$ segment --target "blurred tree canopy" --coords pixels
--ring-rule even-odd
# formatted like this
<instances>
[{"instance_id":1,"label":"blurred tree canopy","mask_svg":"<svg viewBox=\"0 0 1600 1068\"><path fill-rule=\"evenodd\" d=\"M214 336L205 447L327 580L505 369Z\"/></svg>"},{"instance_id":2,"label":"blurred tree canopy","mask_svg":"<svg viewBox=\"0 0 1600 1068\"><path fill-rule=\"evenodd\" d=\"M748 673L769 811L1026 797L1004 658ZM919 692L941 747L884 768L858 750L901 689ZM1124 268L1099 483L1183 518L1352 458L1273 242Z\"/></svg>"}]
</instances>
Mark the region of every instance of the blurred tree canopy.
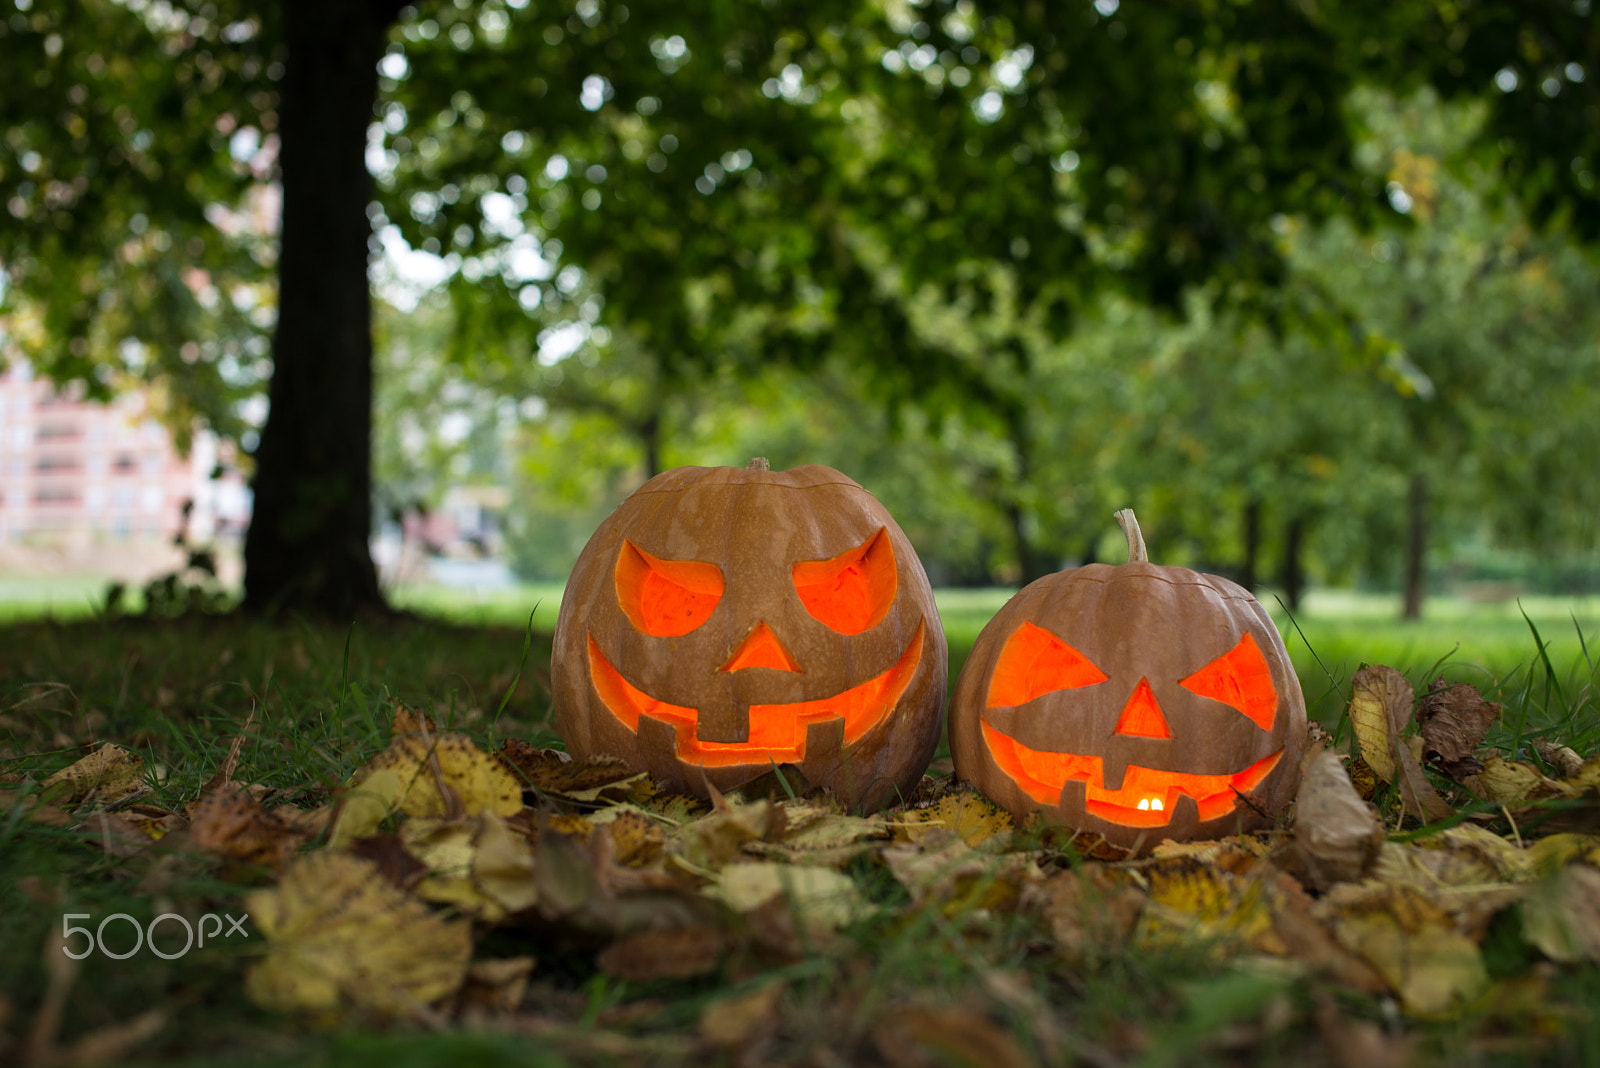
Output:
<instances>
[{"instance_id":1,"label":"blurred tree canopy","mask_svg":"<svg viewBox=\"0 0 1600 1068\"><path fill-rule=\"evenodd\" d=\"M1214 555L1230 544L1253 573L1267 502L1281 513L1289 573L1307 524L1331 509L1328 438L1344 435L1376 453L1372 429L1326 399L1391 382L1395 450L1419 461L1453 455L1519 378L1493 346L1454 369L1452 308L1507 309L1541 298L1551 314L1532 332L1552 362L1588 328L1569 293L1584 269L1555 235L1600 238L1600 38L1586 0L1317 4L1296 0L1187 0L1153 9L1104 0L894 0L630 5L599 0L459 0L402 6L392 0L84 0L67 6L14 0L1 26L0 252L6 336L53 375L109 391L127 374L163 383L184 426L197 416L255 446L256 511L246 552L248 606L340 613L382 605L370 559L373 372L369 267L384 242L399 241L444 258L456 363L490 390L621 427L653 469L694 421L697 401L734 382L767 389L784 368L838 384L897 431L967 444L953 462L1023 579L1093 550L1104 494L1146 493L1190 530L1219 528L1193 514L1231 501L1241 535L1199 535L1193 551ZM1428 152L1358 159L1373 109L1352 105L1364 83L1404 96L1423 84L1482 111L1455 157L1495 171L1476 185L1485 211L1527 211L1521 236L1485 236L1479 274L1431 270L1461 263L1449 248L1406 244L1411 318L1385 310L1402 281L1367 271L1363 291L1339 265L1380 224L1430 230L1418 211ZM238 399L261 388L266 332L272 331L271 407L256 439ZM1158 351L1139 351L1105 316L1176 325ZM1405 390L1409 365L1448 389L1439 402ZM1545 264L1552 286L1527 282L1529 264ZM281 189L282 231L269 230Z\"/></svg>"}]
</instances>

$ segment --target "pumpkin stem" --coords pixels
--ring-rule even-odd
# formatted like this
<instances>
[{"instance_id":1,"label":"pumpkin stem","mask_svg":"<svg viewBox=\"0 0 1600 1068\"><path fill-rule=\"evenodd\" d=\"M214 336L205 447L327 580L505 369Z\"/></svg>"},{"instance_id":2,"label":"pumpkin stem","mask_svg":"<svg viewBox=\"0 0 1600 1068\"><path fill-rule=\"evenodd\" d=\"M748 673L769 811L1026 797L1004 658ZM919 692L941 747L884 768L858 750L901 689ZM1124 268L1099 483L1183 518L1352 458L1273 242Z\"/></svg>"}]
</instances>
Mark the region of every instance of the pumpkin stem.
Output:
<instances>
[{"instance_id":1,"label":"pumpkin stem","mask_svg":"<svg viewBox=\"0 0 1600 1068\"><path fill-rule=\"evenodd\" d=\"M770 463L768 459L764 457L755 457L750 460L747 466L747 470L764 471L770 471Z\"/></svg>"},{"instance_id":2,"label":"pumpkin stem","mask_svg":"<svg viewBox=\"0 0 1600 1068\"><path fill-rule=\"evenodd\" d=\"M1114 513L1114 517L1121 527L1127 539L1129 554L1128 563L1147 563L1149 559L1147 549L1135 515L1131 508L1125 508Z\"/></svg>"}]
</instances>

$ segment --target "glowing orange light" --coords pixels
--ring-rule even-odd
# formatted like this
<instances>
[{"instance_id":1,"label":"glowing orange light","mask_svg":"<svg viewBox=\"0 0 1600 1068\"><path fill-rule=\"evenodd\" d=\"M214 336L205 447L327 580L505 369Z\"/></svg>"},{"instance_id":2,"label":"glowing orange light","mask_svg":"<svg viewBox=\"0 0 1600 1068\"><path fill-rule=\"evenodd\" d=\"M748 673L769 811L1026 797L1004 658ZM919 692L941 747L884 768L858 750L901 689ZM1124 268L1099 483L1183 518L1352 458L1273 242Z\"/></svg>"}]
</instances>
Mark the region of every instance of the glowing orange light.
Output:
<instances>
[{"instance_id":1,"label":"glowing orange light","mask_svg":"<svg viewBox=\"0 0 1600 1068\"><path fill-rule=\"evenodd\" d=\"M753 667L767 667L785 671L796 672L801 670L768 625L764 621L758 623L719 670L725 673Z\"/></svg>"},{"instance_id":2,"label":"glowing orange light","mask_svg":"<svg viewBox=\"0 0 1600 1068\"><path fill-rule=\"evenodd\" d=\"M893 605L897 589L897 571L893 547L884 527L861 545L830 559L796 563L792 570L792 578L801 601L812 616L837 632L849 635L861 633L881 621Z\"/></svg>"},{"instance_id":3,"label":"glowing orange light","mask_svg":"<svg viewBox=\"0 0 1600 1068\"><path fill-rule=\"evenodd\" d=\"M1150 827L1167 825L1179 796L1188 795L1196 800L1200 821L1223 817L1234 809L1238 795L1257 787L1270 773L1284 753L1281 749L1235 774L1208 775L1158 770L1128 764L1120 789L1105 789L1102 757L1030 749L985 722L981 724L984 740L997 765L1038 803L1055 806L1067 781L1076 780L1086 783L1086 809L1109 822L1130 826Z\"/></svg>"},{"instance_id":4,"label":"glowing orange light","mask_svg":"<svg viewBox=\"0 0 1600 1068\"><path fill-rule=\"evenodd\" d=\"M988 707L1008 707L1022 704L1046 693L1098 684L1108 677L1076 649L1052 633L1030 622L1023 622L1006 641L993 669L987 703Z\"/></svg>"},{"instance_id":5,"label":"glowing orange light","mask_svg":"<svg viewBox=\"0 0 1600 1068\"><path fill-rule=\"evenodd\" d=\"M1234 707L1265 730L1271 730L1276 717L1278 698L1271 676L1271 670L1252 635L1246 633L1235 647L1180 683L1183 687L1200 696L1215 699Z\"/></svg>"},{"instance_id":6,"label":"glowing orange light","mask_svg":"<svg viewBox=\"0 0 1600 1068\"><path fill-rule=\"evenodd\" d=\"M605 657L591 634L588 640L589 666L596 690L606 708L632 731L637 732L641 715L670 723L675 729L678 759L687 764L706 767L795 762L805 759L807 729L811 723L836 718L844 719L844 744L851 744L879 723L897 704L916 671L923 647L924 633L921 625L899 661L888 671L831 697L784 704L760 704L749 707L749 730L746 742L720 743L700 740L697 736L698 710L657 700L630 684Z\"/></svg>"},{"instance_id":7,"label":"glowing orange light","mask_svg":"<svg viewBox=\"0 0 1600 1068\"><path fill-rule=\"evenodd\" d=\"M720 569L711 563L663 560L641 550L629 540L624 540L615 568L615 581L619 603L632 624L640 631L658 637L678 636L689 633L704 623L714 610L723 593L724 583Z\"/></svg>"},{"instance_id":8,"label":"glowing orange light","mask_svg":"<svg viewBox=\"0 0 1600 1068\"><path fill-rule=\"evenodd\" d=\"M1142 677L1128 700L1113 733L1135 736L1155 738L1171 738L1171 731L1147 680Z\"/></svg>"}]
</instances>

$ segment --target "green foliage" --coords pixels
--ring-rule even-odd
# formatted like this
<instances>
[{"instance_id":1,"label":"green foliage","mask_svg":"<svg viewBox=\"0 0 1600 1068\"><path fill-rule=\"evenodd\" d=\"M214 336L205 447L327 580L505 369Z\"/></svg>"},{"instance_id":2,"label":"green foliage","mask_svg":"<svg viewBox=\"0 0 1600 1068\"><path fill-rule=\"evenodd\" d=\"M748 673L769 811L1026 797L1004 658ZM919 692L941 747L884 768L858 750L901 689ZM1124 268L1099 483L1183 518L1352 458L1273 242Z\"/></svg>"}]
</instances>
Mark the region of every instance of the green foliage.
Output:
<instances>
[{"instance_id":1,"label":"green foliage","mask_svg":"<svg viewBox=\"0 0 1600 1068\"><path fill-rule=\"evenodd\" d=\"M92 396L105 397L132 382L158 382L167 420L184 443L197 417L228 436L245 429L236 403L259 390L268 373L266 334L275 318L272 233L275 226L276 84L283 66L276 48L276 9L234 2L176 5L92 0L71 5L20 3L0 25L0 121L7 134L0 152L0 325L4 345L59 381L80 381Z\"/></svg>"}]
</instances>

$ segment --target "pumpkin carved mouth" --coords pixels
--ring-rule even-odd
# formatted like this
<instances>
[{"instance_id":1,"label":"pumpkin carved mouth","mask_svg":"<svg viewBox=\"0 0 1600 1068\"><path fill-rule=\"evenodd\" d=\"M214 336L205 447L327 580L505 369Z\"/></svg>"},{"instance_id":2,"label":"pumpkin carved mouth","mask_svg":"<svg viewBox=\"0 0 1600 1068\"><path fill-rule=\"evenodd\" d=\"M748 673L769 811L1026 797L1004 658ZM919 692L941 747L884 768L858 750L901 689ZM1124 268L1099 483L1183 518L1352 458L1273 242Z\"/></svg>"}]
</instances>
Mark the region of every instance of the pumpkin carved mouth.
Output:
<instances>
[{"instance_id":1,"label":"pumpkin carved mouth","mask_svg":"<svg viewBox=\"0 0 1600 1068\"><path fill-rule=\"evenodd\" d=\"M844 744L850 745L880 723L897 704L916 672L923 651L924 625L920 625L898 662L883 673L832 696L791 703L750 705L748 709L749 734L745 742L711 742L697 738L699 710L655 699L632 684L605 657L591 633L587 642L590 677L603 704L624 726L637 735L641 715L670 724L675 730L678 759L685 764L702 767L801 762L806 758L806 741L809 725L837 718L844 720Z\"/></svg>"},{"instance_id":2,"label":"pumpkin carved mouth","mask_svg":"<svg viewBox=\"0 0 1600 1068\"><path fill-rule=\"evenodd\" d=\"M1032 749L981 721L982 735L995 761L1028 795L1041 804L1055 806L1060 802L1062 790L1070 780L1085 782L1085 807L1088 812L1115 823L1137 827L1154 827L1167 825L1181 795L1195 799L1200 821L1223 817L1234 809L1239 795L1251 791L1269 776L1284 753L1282 748L1237 773L1213 775L1167 771L1128 764L1120 788L1108 789L1104 784L1103 758L1096 756Z\"/></svg>"}]
</instances>

